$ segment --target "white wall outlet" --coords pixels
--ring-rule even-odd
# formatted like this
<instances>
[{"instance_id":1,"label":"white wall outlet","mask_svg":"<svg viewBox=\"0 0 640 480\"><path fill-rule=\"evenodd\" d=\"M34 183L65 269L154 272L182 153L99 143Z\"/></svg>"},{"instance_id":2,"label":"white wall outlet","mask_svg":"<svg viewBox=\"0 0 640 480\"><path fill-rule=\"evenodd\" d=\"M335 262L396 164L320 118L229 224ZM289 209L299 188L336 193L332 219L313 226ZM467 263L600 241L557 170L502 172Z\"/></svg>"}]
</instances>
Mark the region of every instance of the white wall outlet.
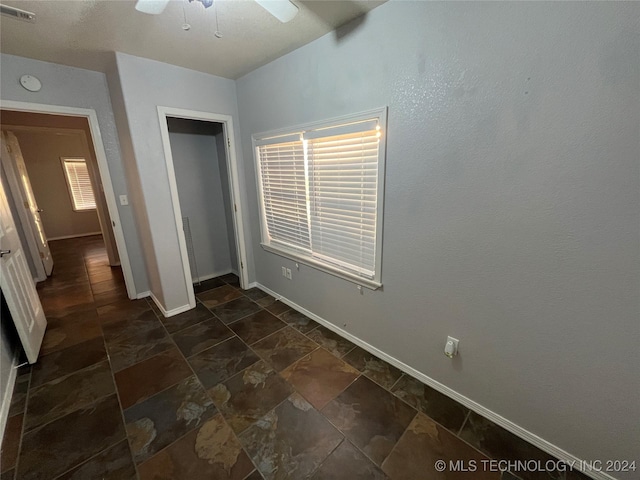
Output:
<instances>
[{"instance_id":1,"label":"white wall outlet","mask_svg":"<svg viewBox=\"0 0 640 480\"><path fill-rule=\"evenodd\" d=\"M285 267L284 266L280 267L282 268L282 276L286 277L287 276L287 272Z\"/></svg>"},{"instance_id":2,"label":"white wall outlet","mask_svg":"<svg viewBox=\"0 0 640 480\"><path fill-rule=\"evenodd\" d=\"M129 204L128 201L128 196L126 195L121 195L119 196L120 204L123 206L125 206Z\"/></svg>"},{"instance_id":3,"label":"white wall outlet","mask_svg":"<svg viewBox=\"0 0 640 480\"><path fill-rule=\"evenodd\" d=\"M290 279L291 281L292 277L292 273L291 269L287 268L286 271L286 278Z\"/></svg>"},{"instance_id":4,"label":"white wall outlet","mask_svg":"<svg viewBox=\"0 0 640 480\"><path fill-rule=\"evenodd\" d=\"M450 336L448 336L444 351L445 355L449 357L450 358L452 358L457 355L458 351L458 348L459 340Z\"/></svg>"}]
</instances>

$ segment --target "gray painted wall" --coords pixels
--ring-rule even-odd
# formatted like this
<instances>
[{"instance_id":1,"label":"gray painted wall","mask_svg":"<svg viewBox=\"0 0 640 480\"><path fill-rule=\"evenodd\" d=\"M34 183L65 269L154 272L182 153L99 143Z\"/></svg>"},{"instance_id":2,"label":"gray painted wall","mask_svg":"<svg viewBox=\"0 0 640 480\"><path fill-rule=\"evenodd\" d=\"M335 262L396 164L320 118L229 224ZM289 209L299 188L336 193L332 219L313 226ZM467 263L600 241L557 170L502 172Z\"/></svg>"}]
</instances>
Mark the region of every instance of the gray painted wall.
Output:
<instances>
[{"instance_id":1,"label":"gray painted wall","mask_svg":"<svg viewBox=\"0 0 640 480\"><path fill-rule=\"evenodd\" d=\"M101 73L4 54L0 54L0 95L2 99L43 104L95 109L105 150L111 178L116 195L128 193L118 138L105 75ZM148 290L147 276L139 238L136 228L136 222L130 207L117 205L136 287L137 292L143 292ZM20 86L19 77L26 73L34 75L41 80L43 87L39 92L29 92Z\"/></svg>"},{"instance_id":2,"label":"gray painted wall","mask_svg":"<svg viewBox=\"0 0 640 480\"><path fill-rule=\"evenodd\" d=\"M233 117L235 131L239 131L235 85L234 81L154 61L116 52L117 69L108 77L112 92L121 97L121 105L117 107L118 131L125 137L123 141L127 155L127 160L135 158L135 167L139 180L143 213L146 218L139 218L139 228L147 233L141 234L144 243L153 248L145 248L150 289L167 311L186 306L187 288L185 278L175 274L183 269L174 217L169 213L173 210L158 116L157 107L164 106L229 115ZM235 148L239 150L239 139Z\"/></svg>"},{"instance_id":3,"label":"gray painted wall","mask_svg":"<svg viewBox=\"0 0 640 480\"><path fill-rule=\"evenodd\" d=\"M38 207L43 210L41 217L45 233L49 240L61 237L67 237L101 232L100 225L96 210L80 211L74 211L62 164L61 157L80 157L89 160L90 155L80 134L74 134L59 132L16 131L14 132L19 142L34 194Z\"/></svg>"},{"instance_id":4,"label":"gray painted wall","mask_svg":"<svg viewBox=\"0 0 640 480\"><path fill-rule=\"evenodd\" d=\"M581 459L639 459L640 319L640 126L638 4L389 2L371 12L362 24L323 37L237 80L237 90L257 281L396 358ZM382 290L360 294L353 284L302 265L292 282L282 278L279 267L293 263L261 249L251 134L389 105ZM460 339L460 356L453 362L442 353L447 335Z\"/></svg>"},{"instance_id":5,"label":"gray painted wall","mask_svg":"<svg viewBox=\"0 0 640 480\"><path fill-rule=\"evenodd\" d=\"M224 154L219 158L216 133L222 128L219 124L174 118L169 118L168 123L171 147L182 216L189 219L193 247L197 273L192 269L192 278L196 281L232 272L229 232L227 228L227 212L224 198L225 190L228 196L228 177L221 175L221 165L226 162Z\"/></svg>"}]
</instances>

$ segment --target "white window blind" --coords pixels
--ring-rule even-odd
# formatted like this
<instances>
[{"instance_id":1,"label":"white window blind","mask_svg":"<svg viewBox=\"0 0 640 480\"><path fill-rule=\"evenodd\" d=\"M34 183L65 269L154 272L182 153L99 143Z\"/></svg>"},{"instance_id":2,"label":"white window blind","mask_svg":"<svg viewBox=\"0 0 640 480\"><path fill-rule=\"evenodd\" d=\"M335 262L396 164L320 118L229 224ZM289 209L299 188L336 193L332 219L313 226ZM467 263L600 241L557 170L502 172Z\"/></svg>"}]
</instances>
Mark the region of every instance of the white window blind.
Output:
<instances>
[{"instance_id":1,"label":"white window blind","mask_svg":"<svg viewBox=\"0 0 640 480\"><path fill-rule=\"evenodd\" d=\"M86 163L84 159L63 159L62 161L66 179L74 210L77 211L95 209L96 207L95 199Z\"/></svg>"},{"instance_id":2,"label":"white window blind","mask_svg":"<svg viewBox=\"0 0 640 480\"><path fill-rule=\"evenodd\" d=\"M366 130L355 133L310 139L307 144L309 172L310 222L313 255L353 271L368 278L374 278L375 268L376 234L379 133L374 126L362 125Z\"/></svg>"},{"instance_id":3,"label":"white window blind","mask_svg":"<svg viewBox=\"0 0 640 480\"><path fill-rule=\"evenodd\" d=\"M259 185L261 192L263 246L285 255L292 254L292 258L323 267L329 271L342 273L349 278L366 279L374 286L380 285L380 238L382 194L381 175L384 165L382 135L383 117L381 112L377 117L359 118L349 121L328 123L281 136L254 138L259 172Z\"/></svg>"},{"instance_id":4,"label":"white window blind","mask_svg":"<svg viewBox=\"0 0 640 480\"><path fill-rule=\"evenodd\" d=\"M298 134L297 139L292 138L282 143L267 144L259 146L260 165L262 186L263 204L269 235L272 241L305 252L310 252L310 242L308 225L305 165L303 143Z\"/></svg>"}]
</instances>

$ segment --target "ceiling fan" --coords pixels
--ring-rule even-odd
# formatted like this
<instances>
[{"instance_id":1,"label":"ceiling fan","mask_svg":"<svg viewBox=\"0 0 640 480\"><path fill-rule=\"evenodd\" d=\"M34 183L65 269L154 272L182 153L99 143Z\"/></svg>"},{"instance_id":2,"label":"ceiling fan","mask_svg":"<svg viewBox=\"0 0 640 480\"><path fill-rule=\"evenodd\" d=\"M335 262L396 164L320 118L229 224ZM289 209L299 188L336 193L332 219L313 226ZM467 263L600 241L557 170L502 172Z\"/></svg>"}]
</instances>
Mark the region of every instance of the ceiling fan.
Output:
<instances>
[{"instance_id":1,"label":"ceiling fan","mask_svg":"<svg viewBox=\"0 0 640 480\"><path fill-rule=\"evenodd\" d=\"M287 23L295 17L298 11L298 7L289 0L255 0L258 4L283 23ZM138 0L135 7L138 11L149 14L159 14L163 12L170 0ZM202 3L205 8L213 6L214 0L189 0L189 2L198 1Z\"/></svg>"}]
</instances>

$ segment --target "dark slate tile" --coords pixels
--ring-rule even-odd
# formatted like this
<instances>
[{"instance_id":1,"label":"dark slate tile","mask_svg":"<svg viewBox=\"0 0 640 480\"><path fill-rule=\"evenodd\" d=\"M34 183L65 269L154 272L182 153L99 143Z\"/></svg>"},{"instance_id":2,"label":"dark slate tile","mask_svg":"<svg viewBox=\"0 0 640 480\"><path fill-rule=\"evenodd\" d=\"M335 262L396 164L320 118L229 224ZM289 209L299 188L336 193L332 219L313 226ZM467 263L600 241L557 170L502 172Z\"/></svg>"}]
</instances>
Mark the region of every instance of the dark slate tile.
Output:
<instances>
[{"instance_id":1,"label":"dark slate tile","mask_svg":"<svg viewBox=\"0 0 640 480\"><path fill-rule=\"evenodd\" d=\"M63 324L47 330L44 337L40 353L42 355L48 355L93 339L100 338L102 334L99 322L94 318L82 322Z\"/></svg>"},{"instance_id":2,"label":"dark slate tile","mask_svg":"<svg viewBox=\"0 0 640 480\"><path fill-rule=\"evenodd\" d=\"M223 383L217 385L209 390L212 399L231 427L236 433L240 433L275 407L293 393L293 388L263 361L259 361Z\"/></svg>"},{"instance_id":3,"label":"dark slate tile","mask_svg":"<svg viewBox=\"0 0 640 480\"><path fill-rule=\"evenodd\" d=\"M94 308L89 310L74 311L65 315L54 316L52 315L47 316L47 328L52 329L68 325L74 325L89 322L92 320L98 320L98 315L96 309Z\"/></svg>"},{"instance_id":4,"label":"dark slate tile","mask_svg":"<svg viewBox=\"0 0 640 480\"><path fill-rule=\"evenodd\" d=\"M324 462L318 471L313 475L312 480L388 480L388 476L374 464L347 440L344 440L340 445Z\"/></svg>"},{"instance_id":5,"label":"dark slate tile","mask_svg":"<svg viewBox=\"0 0 640 480\"><path fill-rule=\"evenodd\" d=\"M262 298L270 296L267 293L255 287L250 289L242 291L243 294L249 298L254 301L256 301Z\"/></svg>"},{"instance_id":6,"label":"dark slate tile","mask_svg":"<svg viewBox=\"0 0 640 480\"><path fill-rule=\"evenodd\" d=\"M262 476L258 470L254 470L251 474L244 479L247 480L264 480L264 477Z\"/></svg>"},{"instance_id":7,"label":"dark slate tile","mask_svg":"<svg viewBox=\"0 0 640 480\"><path fill-rule=\"evenodd\" d=\"M0 449L0 469L3 471L11 469L15 466L19 449L23 426L24 415L20 414L9 418L6 423L5 430Z\"/></svg>"},{"instance_id":8,"label":"dark slate tile","mask_svg":"<svg viewBox=\"0 0 640 480\"><path fill-rule=\"evenodd\" d=\"M10 470L5 471L0 474L0 480L15 480L15 471L14 469L10 469Z\"/></svg>"},{"instance_id":9,"label":"dark slate tile","mask_svg":"<svg viewBox=\"0 0 640 480\"><path fill-rule=\"evenodd\" d=\"M125 432L121 413L116 395L112 395L34 430L24 435L18 467L17 477L23 480L48 479L56 477L92 457L111 445L125 439ZM59 432L66 432L62 436Z\"/></svg>"},{"instance_id":10,"label":"dark slate tile","mask_svg":"<svg viewBox=\"0 0 640 480\"><path fill-rule=\"evenodd\" d=\"M338 334L320 325L319 326L307 334L307 336L333 354L339 358L341 358L349 352L355 347L355 344L344 338Z\"/></svg>"},{"instance_id":11,"label":"dark slate tile","mask_svg":"<svg viewBox=\"0 0 640 480\"><path fill-rule=\"evenodd\" d=\"M129 301L124 287L122 290L115 290L99 293L93 295L95 307L99 307L104 306L123 301Z\"/></svg>"},{"instance_id":12,"label":"dark slate tile","mask_svg":"<svg viewBox=\"0 0 640 480\"><path fill-rule=\"evenodd\" d=\"M292 309L290 307L281 301L278 300L263 307L274 315L280 317L284 313Z\"/></svg>"},{"instance_id":13,"label":"dark slate tile","mask_svg":"<svg viewBox=\"0 0 640 480\"><path fill-rule=\"evenodd\" d=\"M13 391L12 393L10 406L8 416L10 417L19 414L24 413L25 409L27 394L29 387L31 375L29 370L29 373L21 375L17 375Z\"/></svg>"},{"instance_id":14,"label":"dark slate tile","mask_svg":"<svg viewBox=\"0 0 640 480\"><path fill-rule=\"evenodd\" d=\"M197 295L198 300L206 307L210 309L228 302L243 296L241 292L237 289L225 284L225 285L204 292Z\"/></svg>"},{"instance_id":15,"label":"dark slate tile","mask_svg":"<svg viewBox=\"0 0 640 480\"><path fill-rule=\"evenodd\" d=\"M240 443L222 417L218 414L206 421L198 428L192 431L139 466L140 480L244 480L254 468L253 464L243 449Z\"/></svg>"},{"instance_id":16,"label":"dark slate tile","mask_svg":"<svg viewBox=\"0 0 640 480\"><path fill-rule=\"evenodd\" d=\"M265 310L261 310L229 325L229 327L246 343L250 345L275 332L285 327L286 324L270 313Z\"/></svg>"},{"instance_id":17,"label":"dark slate tile","mask_svg":"<svg viewBox=\"0 0 640 480\"><path fill-rule=\"evenodd\" d=\"M126 289L124 284L118 279L111 278L103 281L97 282L91 282L91 290L94 295L102 294L115 291L118 291L126 295Z\"/></svg>"},{"instance_id":18,"label":"dark slate tile","mask_svg":"<svg viewBox=\"0 0 640 480\"><path fill-rule=\"evenodd\" d=\"M298 394L294 394L246 430L239 437L262 476L267 480L303 479L312 474L332 451L343 441L343 436L316 410Z\"/></svg>"},{"instance_id":19,"label":"dark slate tile","mask_svg":"<svg viewBox=\"0 0 640 480\"><path fill-rule=\"evenodd\" d=\"M113 343L121 341L134 336L143 336L152 330L162 326L160 321L153 311L149 309L136 315L132 315L124 320L116 320L114 319L102 322L102 329L106 343Z\"/></svg>"},{"instance_id":20,"label":"dark slate tile","mask_svg":"<svg viewBox=\"0 0 640 480\"><path fill-rule=\"evenodd\" d=\"M173 348L125 369L115 374L115 379L123 409L125 409L192 375L192 371L178 350Z\"/></svg>"},{"instance_id":21,"label":"dark slate tile","mask_svg":"<svg viewBox=\"0 0 640 480\"><path fill-rule=\"evenodd\" d=\"M147 301L143 299L137 300L132 300L127 299L99 307L98 306L97 311L101 323L105 323L116 322L126 320L133 320L145 312L151 309Z\"/></svg>"},{"instance_id":22,"label":"dark slate tile","mask_svg":"<svg viewBox=\"0 0 640 480\"><path fill-rule=\"evenodd\" d=\"M463 423L469 410L454 400L444 395L430 387L407 375L404 375L393 388L392 392L397 396L415 408L421 411L440 424L457 434Z\"/></svg>"},{"instance_id":23,"label":"dark slate tile","mask_svg":"<svg viewBox=\"0 0 640 480\"><path fill-rule=\"evenodd\" d=\"M255 300L255 302L263 308L271 305L276 302L275 298L267 294L266 296L260 298Z\"/></svg>"},{"instance_id":24,"label":"dark slate tile","mask_svg":"<svg viewBox=\"0 0 640 480\"><path fill-rule=\"evenodd\" d=\"M135 468L127 440L124 440L102 452L79 466L59 477L55 480L137 480L137 477Z\"/></svg>"},{"instance_id":25,"label":"dark slate tile","mask_svg":"<svg viewBox=\"0 0 640 480\"><path fill-rule=\"evenodd\" d=\"M177 345L185 356L188 357L220 343L225 340L233 336L233 332L217 319L211 315L211 318L193 326L180 331L174 334L173 338Z\"/></svg>"},{"instance_id":26,"label":"dark slate tile","mask_svg":"<svg viewBox=\"0 0 640 480\"><path fill-rule=\"evenodd\" d=\"M276 370L281 371L302 357L310 353L318 347L314 342L290 327L286 327L259 341L253 344L252 348Z\"/></svg>"},{"instance_id":27,"label":"dark slate tile","mask_svg":"<svg viewBox=\"0 0 640 480\"><path fill-rule=\"evenodd\" d=\"M201 424L216 413L215 406L194 375L151 397L124 411L126 429L132 448L132 452L136 463L140 463L148 459L156 453Z\"/></svg>"},{"instance_id":28,"label":"dark slate tile","mask_svg":"<svg viewBox=\"0 0 640 480\"><path fill-rule=\"evenodd\" d=\"M218 278L230 285L235 287L238 288L240 287L239 279L237 275L232 273L229 273Z\"/></svg>"},{"instance_id":29,"label":"dark slate tile","mask_svg":"<svg viewBox=\"0 0 640 480\"><path fill-rule=\"evenodd\" d=\"M320 347L309 355L303 358L283 371L282 376L292 384L311 404L320 409L339 394L359 376L359 372L349 365Z\"/></svg>"},{"instance_id":30,"label":"dark slate tile","mask_svg":"<svg viewBox=\"0 0 640 480\"><path fill-rule=\"evenodd\" d=\"M25 431L29 431L36 427L68 414L79 408L84 407L103 397L115 393L115 388L109 363L104 361L42 385L32 390L29 395L28 409L25 419Z\"/></svg>"},{"instance_id":31,"label":"dark slate tile","mask_svg":"<svg viewBox=\"0 0 640 480\"><path fill-rule=\"evenodd\" d=\"M209 279L193 285L194 291L196 294L219 287L225 285L225 282L220 279L221 278L216 277L216 278Z\"/></svg>"},{"instance_id":32,"label":"dark slate tile","mask_svg":"<svg viewBox=\"0 0 640 480\"><path fill-rule=\"evenodd\" d=\"M468 473L452 472L442 473L435 469L436 461L441 460L448 465L452 462L461 461L468 465L473 461L478 467L476 471L471 474L474 480L500 480L500 472L488 472L481 468L482 462L489 459L485 456L439 425L422 413L418 413L409 426L407 430L383 464L382 468L393 480L412 480L416 478L468 478Z\"/></svg>"},{"instance_id":33,"label":"dark slate tile","mask_svg":"<svg viewBox=\"0 0 640 480\"><path fill-rule=\"evenodd\" d=\"M160 316L160 320L164 325L168 332L172 334L176 332L200 323L204 320L212 318L213 314L203 305L201 303L197 303L196 307L193 309L168 318Z\"/></svg>"},{"instance_id":34,"label":"dark slate tile","mask_svg":"<svg viewBox=\"0 0 640 480\"><path fill-rule=\"evenodd\" d=\"M288 324L292 327L301 332L306 334L313 330L319 326L319 324L303 314L295 310L290 309L286 311L279 316L284 322Z\"/></svg>"},{"instance_id":35,"label":"dark slate tile","mask_svg":"<svg viewBox=\"0 0 640 480\"><path fill-rule=\"evenodd\" d=\"M503 472L502 475L501 480L521 480L520 478L514 475L509 472Z\"/></svg>"},{"instance_id":36,"label":"dark slate tile","mask_svg":"<svg viewBox=\"0 0 640 480\"><path fill-rule=\"evenodd\" d=\"M416 411L384 389L362 375L334 400L327 404L322 411L333 424L338 428L361 450L379 466L389 454L415 415Z\"/></svg>"},{"instance_id":37,"label":"dark slate tile","mask_svg":"<svg viewBox=\"0 0 640 480\"><path fill-rule=\"evenodd\" d=\"M202 383L207 389L212 387L241 371L258 361L259 357L238 338L235 336L217 345L195 355L189 358L189 362Z\"/></svg>"},{"instance_id":38,"label":"dark slate tile","mask_svg":"<svg viewBox=\"0 0 640 480\"><path fill-rule=\"evenodd\" d=\"M133 365L143 360L174 347L174 344L162 325L158 323L156 327L149 330L142 330L124 338L118 336L113 340L107 343L107 347L113 371L116 372Z\"/></svg>"},{"instance_id":39,"label":"dark slate tile","mask_svg":"<svg viewBox=\"0 0 640 480\"><path fill-rule=\"evenodd\" d=\"M37 363L33 365L31 383L30 388L34 388L45 383L56 379L105 360L107 360L107 354L105 348L103 339L100 337L51 354L40 357Z\"/></svg>"},{"instance_id":40,"label":"dark slate tile","mask_svg":"<svg viewBox=\"0 0 640 480\"><path fill-rule=\"evenodd\" d=\"M390 390L403 373L398 369L361 348L357 346L343 357L344 360L369 378L385 388Z\"/></svg>"},{"instance_id":41,"label":"dark slate tile","mask_svg":"<svg viewBox=\"0 0 640 480\"><path fill-rule=\"evenodd\" d=\"M544 464L555 459L546 453L495 424L491 421L471 411L459 436L491 458L510 460L527 460L538 461ZM528 472L522 477L526 480L559 480L564 478L564 472L554 471L550 472Z\"/></svg>"},{"instance_id":42,"label":"dark slate tile","mask_svg":"<svg viewBox=\"0 0 640 480\"><path fill-rule=\"evenodd\" d=\"M223 323L228 324L261 310L261 307L246 297L241 297L211 309L215 316L220 319Z\"/></svg>"},{"instance_id":43,"label":"dark slate tile","mask_svg":"<svg viewBox=\"0 0 640 480\"><path fill-rule=\"evenodd\" d=\"M50 312L55 315L63 315L81 309L94 308L94 300L90 286L88 282L77 285L71 285L54 290L41 290L40 300L46 313Z\"/></svg>"}]
</instances>

